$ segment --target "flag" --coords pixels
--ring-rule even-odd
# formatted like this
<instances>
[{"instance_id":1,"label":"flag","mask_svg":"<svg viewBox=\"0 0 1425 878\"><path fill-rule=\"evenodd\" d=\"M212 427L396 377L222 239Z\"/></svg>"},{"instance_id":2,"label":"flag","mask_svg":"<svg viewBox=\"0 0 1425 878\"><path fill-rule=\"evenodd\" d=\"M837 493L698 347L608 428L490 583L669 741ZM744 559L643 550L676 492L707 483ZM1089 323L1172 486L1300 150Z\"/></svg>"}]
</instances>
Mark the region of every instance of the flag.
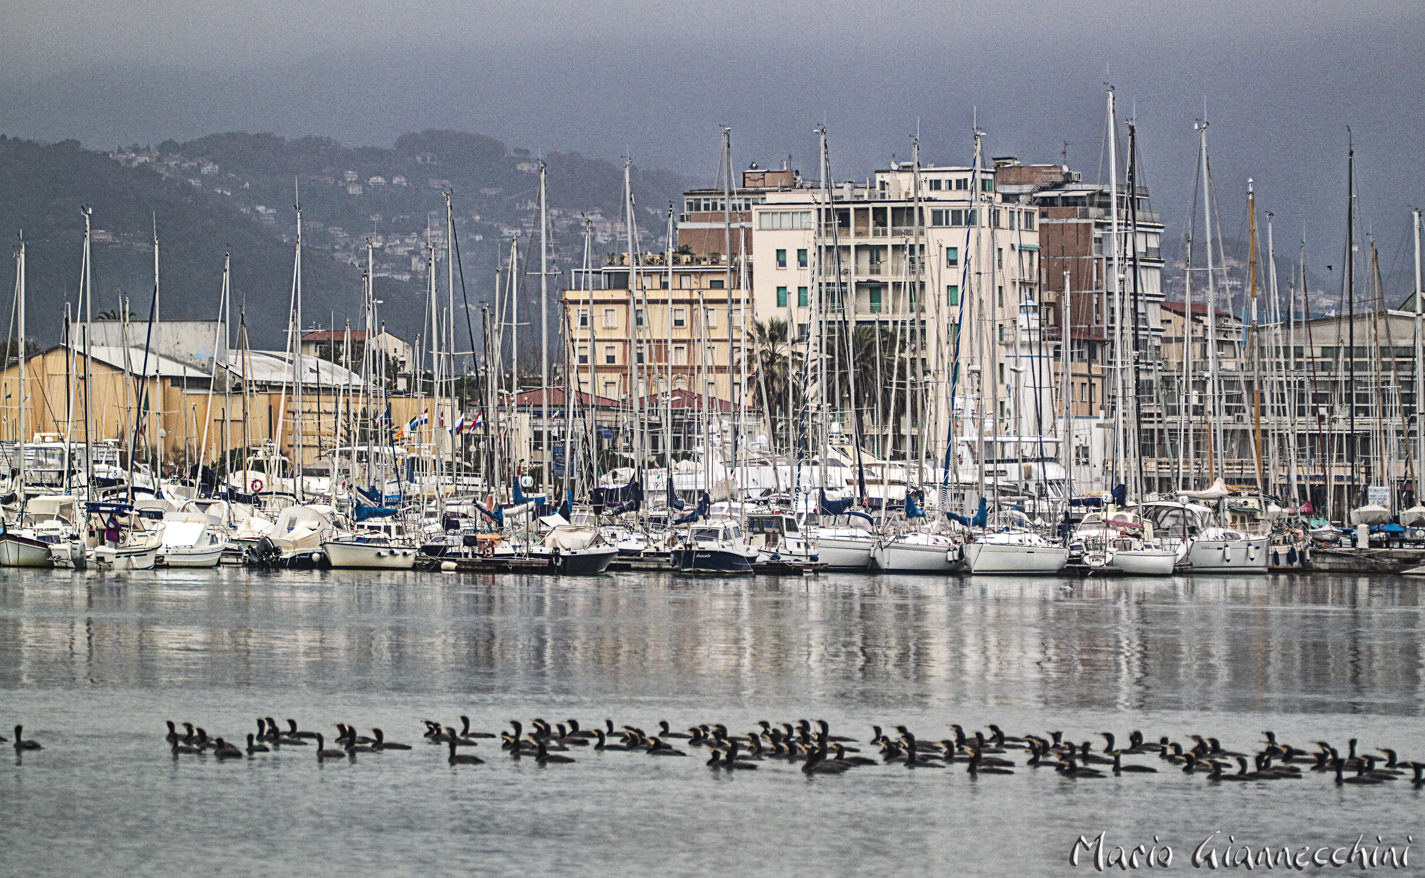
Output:
<instances>
[{"instance_id":1,"label":"flag","mask_svg":"<svg viewBox=\"0 0 1425 878\"><path fill-rule=\"evenodd\" d=\"M428 410L423 410L421 414L411 419L410 422L398 429L395 439L402 440L413 433L420 427L426 425L429 421L429 415Z\"/></svg>"},{"instance_id":2,"label":"flag","mask_svg":"<svg viewBox=\"0 0 1425 878\"><path fill-rule=\"evenodd\" d=\"M454 429L455 436L471 432L479 428L483 421L483 411L479 411L473 418L467 418L463 413L457 422Z\"/></svg>"},{"instance_id":3,"label":"flag","mask_svg":"<svg viewBox=\"0 0 1425 878\"><path fill-rule=\"evenodd\" d=\"M373 427L377 429L390 426L391 422L391 412L389 404L384 411L380 413L374 418L372 423Z\"/></svg>"}]
</instances>

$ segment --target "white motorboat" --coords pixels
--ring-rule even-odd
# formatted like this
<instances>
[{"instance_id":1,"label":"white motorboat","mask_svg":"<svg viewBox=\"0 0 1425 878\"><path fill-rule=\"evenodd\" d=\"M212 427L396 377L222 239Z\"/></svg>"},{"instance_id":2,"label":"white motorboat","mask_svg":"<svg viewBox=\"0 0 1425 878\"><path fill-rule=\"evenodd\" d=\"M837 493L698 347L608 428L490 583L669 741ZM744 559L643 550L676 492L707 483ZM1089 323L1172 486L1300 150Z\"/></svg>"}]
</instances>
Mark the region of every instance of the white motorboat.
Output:
<instances>
[{"instance_id":1,"label":"white motorboat","mask_svg":"<svg viewBox=\"0 0 1425 878\"><path fill-rule=\"evenodd\" d=\"M164 566L176 568L207 568L217 566L231 541L230 533L208 514L193 512L173 512L165 516L159 563Z\"/></svg>"},{"instance_id":2,"label":"white motorboat","mask_svg":"<svg viewBox=\"0 0 1425 878\"><path fill-rule=\"evenodd\" d=\"M334 569L378 569L411 570L414 566L418 551L417 547L396 541L384 533L359 531L341 537L322 541L321 548L329 565Z\"/></svg>"},{"instance_id":3,"label":"white motorboat","mask_svg":"<svg viewBox=\"0 0 1425 878\"><path fill-rule=\"evenodd\" d=\"M0 567L19 567L48 568L54 565L50 544L36 538L32 529L7 529L0 535Z\"/></svg>"},{"instance_id":4,"label":"white motorboat","mask_svg":"<svg viewBox=\"0 0 1425 878\"><path fill-rule=\"evenodd\" d=\"M1141 507L1143 516L1152 523L1165 546L1173 548L1179 556L1179 564L1195 572L1265 572L1269 559L1269 534L1254 535L1216 525L1211 508L1184 500L1163 500L1147 502Z\"/></svg>"}]
</instances>

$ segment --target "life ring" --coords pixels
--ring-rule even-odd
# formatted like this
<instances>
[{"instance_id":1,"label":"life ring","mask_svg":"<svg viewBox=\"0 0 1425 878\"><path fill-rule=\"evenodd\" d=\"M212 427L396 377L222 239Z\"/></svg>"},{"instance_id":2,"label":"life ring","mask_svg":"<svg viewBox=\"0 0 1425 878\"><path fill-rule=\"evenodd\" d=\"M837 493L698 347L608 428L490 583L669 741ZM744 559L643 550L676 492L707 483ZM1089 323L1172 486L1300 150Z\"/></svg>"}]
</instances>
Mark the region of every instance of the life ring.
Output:
<instances>
[{"instance_id":1,"label":"life ring","mask_svg":"<svg viewBox=\"0 0 1425 878\"><path fill-rule=\"evenodd\" d=\"M259 478L253 478L250 483L250 489L252 493L260 492L264 486L264 482Z\"/></svg>"},{"instance_id":2,"label":"life ring","mask_svg":"<svg viewBox=\"0 0 1425 878\"><path fill-rule=\"evenodd\" d=\"M494 548L493 541L485 540L480 542L479 549L481 556L489 557L493 555Z\"/></svg>"}]
</instances>

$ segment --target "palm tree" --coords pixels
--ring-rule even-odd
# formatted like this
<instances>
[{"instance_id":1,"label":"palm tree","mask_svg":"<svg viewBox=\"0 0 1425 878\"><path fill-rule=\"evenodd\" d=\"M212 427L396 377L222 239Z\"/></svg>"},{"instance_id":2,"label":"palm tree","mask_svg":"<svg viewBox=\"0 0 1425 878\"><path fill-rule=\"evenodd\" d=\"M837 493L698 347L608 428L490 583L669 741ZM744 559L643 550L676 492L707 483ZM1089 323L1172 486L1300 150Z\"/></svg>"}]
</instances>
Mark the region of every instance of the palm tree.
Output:
<instances>
[{"instance_id":1,"label":"palm tree","mask_svg":"<svg viewBox=\"0 0 1425 878\"><path fill-rule=\"evenodd\" d=\"M849 345L844 342L839 327L832 327L832 337L828 342L834 385L842 400L844 409L854 405L859 412L863 435L873 437L888 424L898 424L905 409L905 388L907 380L906 344L903 335L887 325L861 323L852 329ZM855 370L855 398L851 399L851 369Z\"/></svg>"},{"instance_id":2,"label":"palm tree","mask_svg":"<svg viewBox=\"0 0 1425 878\"><path fill-rule=\"evenodd\" d=\"M793 351L789 340L787 322L782 319L773 318L765 322L754 322L754 348L751 364L755 405L767 417L767 428L773 437L779 434L778 424L792 415L789 409L789 387L795 394L800 385L803 356Z\"/></svg>"}]
</instances>

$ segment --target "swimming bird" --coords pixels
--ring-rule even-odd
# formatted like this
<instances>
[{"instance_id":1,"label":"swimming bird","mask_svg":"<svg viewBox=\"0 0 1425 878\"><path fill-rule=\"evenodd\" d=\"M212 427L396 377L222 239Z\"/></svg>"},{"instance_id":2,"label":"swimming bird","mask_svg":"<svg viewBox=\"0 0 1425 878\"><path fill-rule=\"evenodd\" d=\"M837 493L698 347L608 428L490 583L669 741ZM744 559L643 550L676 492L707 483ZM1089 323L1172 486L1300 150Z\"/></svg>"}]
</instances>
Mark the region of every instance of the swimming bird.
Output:
<instances>
[{"instance_id":1,"label":"swimming bird","mask_svg":"<svg viewBox=\"0 0 1425 878\"><path fill-rule=\"evenodd\" d=\"M321 733L314 733L318 748L316 753L319 763L331 759L337 759L348 758L349 754L345 750L325 747L325 739Z\"/></svg>"},{"instance_id":2,"label":"swimming bird","mask_svg":"<svg viewBox=\"0 0 1425 878\"><path fill-rule=\"evenodd\" d=\"M457 749L457 744L453 737L447 742L449 751L448 762L451 765L458 765L462 764L471 765L475 765L484 764L484 760L473 754L459 753Z\"/></svg>"},{"instance_id":3,"label":"swimming bird","mask_svg":"<svg viewBox=\"0 0 1425 878\"><path fill-rule=\"evenodd\" d=\"M251 754L261 752L270 752L270 748L264 744L257 743L254 734L248 732L247 739L247 753Z\"/></svg>"},{"instance_id":4,"label":"swimming bird","mask_svg":"<svg viewBox=\"0 0 1425 878\"><path fill-rule=\"evenodd\" d=\"M595 729L596 742L593 749L600 751L610 750L613 751L627 751L633 748L626 745L618 743L611 744L607 742L607 738L604 729Z\"/></svg>"},{"instance_id":5,"label":"swimming bird","mask_svg":"<svg viewBox=\"0 0 1425 878\"><path fill-rule=\"evenodd\" d=\"M495 733L485 732L473 732L470 728L470 720L468 715L461 715L462 729L459 737L466 739L471 739L488 738L492 739L496 737Z\"/></svg>"},{"instance_id":6,"label":"swimming bird","mask_svg":"<svg viewBox=\"0 0 1425 878\"><path fill-rule=\"evenodd\" d=\"M658 738L657 736L650 738L647 751L647 755L654 756L687 756L686 752L677 749Z\"/></svg>"},{"instance_id":7,"label":"swimming bird","mask_svg":"<svg viewBox=\"0 0 1425 878\"><path fill-rule=\"evenodd\" d=\"M289 726L288 736L293 738L320 739L321 737L320 733L308 730L299 730L295 719L289 718L285 720Z\"/></svg>"},{"instance_id":8,"label":"swimming bird","mask_svg":"<svg viewBox=\"0 0 1425 878\"><path fill-rule=\"evenodd\" d=\"M536 744L536 752L535 757L538 765L542 766L553 763L572 763L576 761L574 758L560 754L548 752L547 747L542 739Z\"/></svg>"},{"instance_id":9,"label":"swimming bird","mask_svg":"<svg viewBox=\"0 0 1425 878\"><path fill-rule=\"evenodd\" d=\"M978 749L973 749L966 771L972 776L980 774L998 774L1005 775L1014 773L1012 768L1005 767L998 765L982 765L983 756Z\"/></svg>"},{"instance_id":10,"label":"swimming bird","mask_svg":"<svg viewBox=\"0 0 1425 878\"><path fill-rule=\"evenodd\" d=\"M840 774L846 772L851 766L847 764L825 760L825 751L818 748L808 751L806 759L801 768L802 772L806 774Z\"/></svg>"},{"instance_id":11,"label":"swimming bird","mask_svg":"<svg viewBox=\"0 0 1425 878\"><path fill-rule=\"evenodd\" d=\"M219 761L223 760L237 758L239 759L244 758L244 752L233 744L226 742L222 737L215 738L214 755Z\"/></svg>"},{"instance_id":12,"label":"swimming bird","mask_svg":"<svg viewBox=\"0 0 1425 878\"><path fill-rule=\"evenodd\" d=\"M36 741L32 740L27 740L22 738L22 725L14 725L14 736L13 747L17 752L22 751L33 751L43 749L42 745Z\"/></svg>"},{"instance_id":13,"label":"swimming bird","mask_svg":"<svg viewBox=\"0 0 1425 878\"><path fill-rule=\"evenodd\" d=\"M375 741L372 746L374 751L393 750L411 750L410 745L394 742L389 742L385 740L383 731L379 728L373 728L372 730Z\"/></svg>"}]
</instances>

